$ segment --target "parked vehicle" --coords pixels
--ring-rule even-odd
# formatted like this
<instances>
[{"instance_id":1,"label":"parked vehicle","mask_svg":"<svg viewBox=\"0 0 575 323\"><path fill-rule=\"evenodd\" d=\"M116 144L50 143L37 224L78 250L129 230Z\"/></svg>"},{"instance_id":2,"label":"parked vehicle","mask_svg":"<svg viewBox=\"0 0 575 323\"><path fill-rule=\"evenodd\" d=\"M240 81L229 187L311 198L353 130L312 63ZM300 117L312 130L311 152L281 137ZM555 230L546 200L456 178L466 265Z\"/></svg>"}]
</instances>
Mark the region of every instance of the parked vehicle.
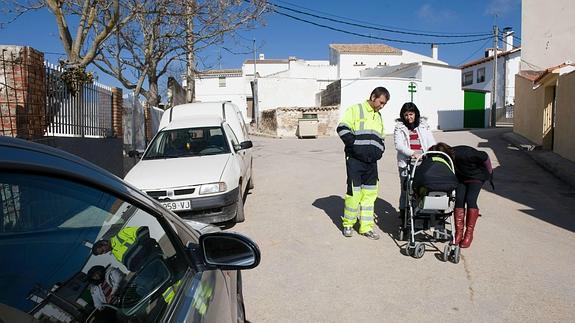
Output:
<instances>
[{"instance_id":1,"label":"parked vehicle","mask_svg":"<svg viewBox=\"0 0 575 323\"><path fill-rule=\"evenodd\" d=\"M71 154L46 146L8 137L0 136L0 252L2 263L0 270L0 322L245 322L240 270L256 267L260 260L260 253L257 245L247 237L234 233L222 232L212 225L183 220L134 187L107 172Z\"/></svg>"},{"instance_id":2,"label":"parked vehicle","mask_svg":"<svg viewBox=\"0 0 575 323\"><path fill-rule=\"evenodd\" d=\"M252 155L252 145L241 113L235 105L229 102L211 102L207 103L193 103L173 107L165 112L160 123L160 129L147 148L139 162L130 170L125 179L183 218L209 223L219 223L228 221L243 222L245 218L243 205L245 194L253 186Z\"/></svg>"}]
</instances>

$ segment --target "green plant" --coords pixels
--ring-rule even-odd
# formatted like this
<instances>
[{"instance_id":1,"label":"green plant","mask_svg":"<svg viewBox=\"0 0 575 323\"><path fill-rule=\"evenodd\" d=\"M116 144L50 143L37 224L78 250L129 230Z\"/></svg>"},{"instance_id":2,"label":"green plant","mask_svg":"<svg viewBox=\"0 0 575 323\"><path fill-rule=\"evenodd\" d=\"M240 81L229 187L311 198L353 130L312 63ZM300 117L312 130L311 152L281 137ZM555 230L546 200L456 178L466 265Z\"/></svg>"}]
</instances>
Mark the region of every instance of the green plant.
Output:
<instances>
[{"instance_id":1,"label":"green plant","mask_svg":"<svg viewBox=\"0 0 575 323\"><path fill-rule=\"evenodd\" d=\"M86 84L91 84L94 80L94 76L92 72L86 72L85 67L69 67L67 68L63 66L65 71L60 76L63 82L65 83L68 90L74 97L79 89ZM61 65L65 65L62 62Z\"/></svg>"}]
</instances>

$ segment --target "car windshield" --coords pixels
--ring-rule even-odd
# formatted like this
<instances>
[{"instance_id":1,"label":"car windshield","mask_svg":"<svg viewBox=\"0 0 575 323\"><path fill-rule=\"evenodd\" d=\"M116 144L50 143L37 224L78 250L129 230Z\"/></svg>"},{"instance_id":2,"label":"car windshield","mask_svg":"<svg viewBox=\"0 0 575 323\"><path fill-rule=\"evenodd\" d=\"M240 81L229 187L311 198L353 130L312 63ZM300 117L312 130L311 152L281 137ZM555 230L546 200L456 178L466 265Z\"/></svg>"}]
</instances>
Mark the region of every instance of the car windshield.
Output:
<instances>
[{"instance_id":1,"label":"car windshield","mask_svg":"<svg viewBox=\"0 0 575 323\"><path fill-rule=\"evenodd\" d=\"M174 158L196 156L203 156L230 153L230 148L225 136L221 127L200 127L196 128L187 128L167 130L160 132L154 139L150 145L143 158L144 160L157 159Z\"/></svg>"}]
</instances>

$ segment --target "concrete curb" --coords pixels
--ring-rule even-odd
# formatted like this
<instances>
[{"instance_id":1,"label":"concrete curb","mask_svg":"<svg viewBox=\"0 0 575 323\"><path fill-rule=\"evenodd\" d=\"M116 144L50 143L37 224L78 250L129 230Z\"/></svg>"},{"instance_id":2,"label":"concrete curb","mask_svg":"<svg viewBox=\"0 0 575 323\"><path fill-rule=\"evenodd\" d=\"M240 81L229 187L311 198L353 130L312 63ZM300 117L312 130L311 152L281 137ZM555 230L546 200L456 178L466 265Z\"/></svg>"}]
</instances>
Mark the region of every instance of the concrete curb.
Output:
<instances>
[{"instance_id":1,"label":"concrete curb","mask_svg":"<svg viewBox=\"0 0 575 323\"><path fill-rule=\"evenodd\" d=\"M575 162L566 159L551 151L542 150L540 146L536 145L527 139L513 132L507 132L502 135L503 139L523 151L539 165L551 173L559 179L563 181L575 189Z\"/></svg>"}]
</instances>

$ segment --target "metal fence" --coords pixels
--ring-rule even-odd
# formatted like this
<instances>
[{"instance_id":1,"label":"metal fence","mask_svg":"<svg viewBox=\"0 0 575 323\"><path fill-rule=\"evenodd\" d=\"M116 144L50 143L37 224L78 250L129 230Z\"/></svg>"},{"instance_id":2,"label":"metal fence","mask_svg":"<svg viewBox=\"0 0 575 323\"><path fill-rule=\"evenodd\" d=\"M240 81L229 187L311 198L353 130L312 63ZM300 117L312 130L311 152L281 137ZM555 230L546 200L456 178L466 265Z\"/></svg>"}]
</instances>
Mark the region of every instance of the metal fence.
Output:
<instances>
[{"instance_id":1,"label":"metal fence","mask_svg":"<svg viewBox=\"0 0 575 323\"><path fill-rule=\"evenodd\" d=\"M45 135L52 136L104 137L112 136L112 88L95 82L91 84L85 84L74 96L69 92L65 84L61 79L63 69L58 66L45 62L46 72L46 115L50 121Z\"/></svg>"},{"instance_id":2,"label":"metal fence","mask_svg":"<svg viewBox=\"0 0 575 323\"><path fill-rule=\"evenodd\" d=\"M112 88L98 83L84 85L77 91L76 95L72 95L61 78L63 68L46 62L35 61L28 56L16 51L3 48L0 52L0 135L12 136L32 140L48 136L83 137L103 138L112 136Z\"/></svg>"}]
</instances>

